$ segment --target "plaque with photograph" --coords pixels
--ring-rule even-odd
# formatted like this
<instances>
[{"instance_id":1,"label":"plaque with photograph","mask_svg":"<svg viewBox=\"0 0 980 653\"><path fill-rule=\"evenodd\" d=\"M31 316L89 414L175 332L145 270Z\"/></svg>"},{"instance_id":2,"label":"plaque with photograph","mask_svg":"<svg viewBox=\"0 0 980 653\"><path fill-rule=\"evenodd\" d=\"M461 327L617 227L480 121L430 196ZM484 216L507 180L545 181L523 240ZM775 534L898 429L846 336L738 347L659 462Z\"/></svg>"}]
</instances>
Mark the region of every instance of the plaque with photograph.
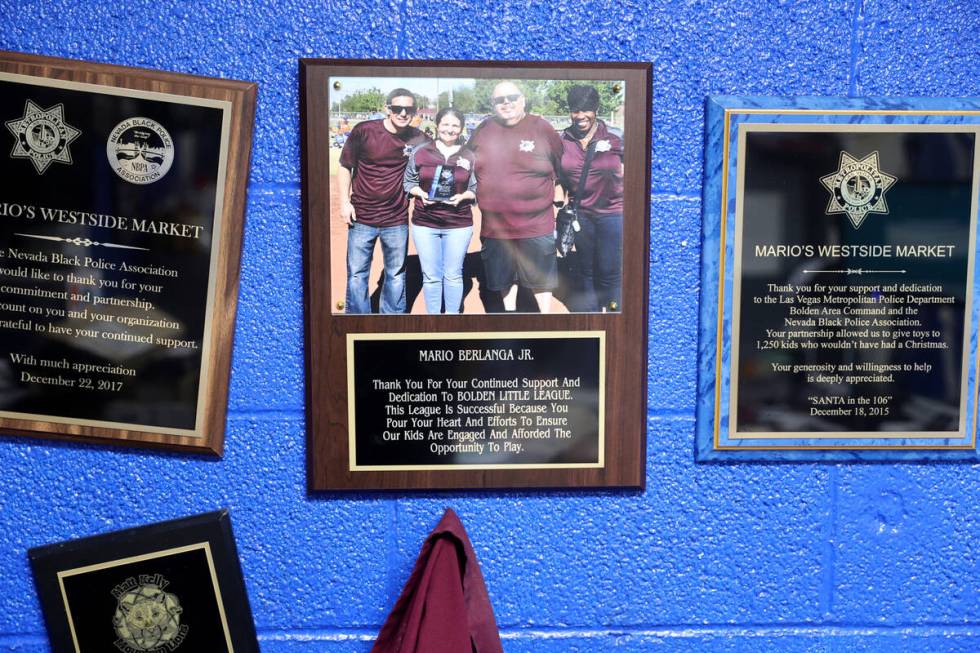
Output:
<instances>
[{"instance_id":1,"label":"plaque with photograph","mask_svg":"<svg viewBox=\"0 0 980 653\"><path fill-rule=\"evenodd\" d=\"M645 394L646 300L649 237L650 65L637 63L387 62L311 59L300 61L308 408L308 486L313 490L551 487L640 487L644 486ZM575 215L562 252L556 239L556 213Z\"/></svg>"},{"instance_id":2,"label":"plaque with photograph","mask_svg":"<svg viewBox=\"0 0 980 653\"><path fill-rule=\"evenodd\" d=\"M176 448L218 454L222 451L252 126L256 92L255 84L11 53L0 53L0 116L7 155L0 158L0 287L0 432Z\"/></svg>"},{"instance_id":3,"label":"plaque with photograph","mask_svg":"<svg viewBox=\"0 0 980 653\"><path fill-rule=\"evenodd\" d=\"M705 184L697 458L702 461L763 460L976 460L978 282L976 264L980 100L791 99L719 97L708 100L708 147Z\"/></svg>"},{"instance_id":4,"label":"plaque with photograph","mask_svg":"<svg viewBox=\"0 0 980 653\"><path fill-rule=\"evenodd\" d=\"M153 651L207 651L217 653L247 653L259 651L228 512L225 510L36 548L28 551L52 649L56 653L85 653Z\"/></svg>"}]
</instances>

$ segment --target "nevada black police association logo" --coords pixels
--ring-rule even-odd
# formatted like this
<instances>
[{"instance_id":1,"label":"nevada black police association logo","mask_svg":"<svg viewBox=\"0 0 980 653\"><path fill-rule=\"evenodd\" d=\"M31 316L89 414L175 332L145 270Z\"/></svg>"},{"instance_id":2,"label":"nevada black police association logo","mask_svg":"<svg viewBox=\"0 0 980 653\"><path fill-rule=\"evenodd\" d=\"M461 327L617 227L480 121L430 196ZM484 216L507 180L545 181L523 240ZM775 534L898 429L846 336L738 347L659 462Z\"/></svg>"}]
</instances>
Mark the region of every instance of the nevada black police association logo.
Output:
<instances>
[{"instance_id":1,"label":"nevada black police association logo","mask_svg":"<svg viewBox=\"0 0 980 653\"><path fill-rule=\"evenodd\" d=\"M842 150L838 170L819 179L831 195L825 214L845 213L855 228L859 228L869 213L889 214L889 210L884 196L885 192L896 182L897 178L880 170L879 163L879 154L876 150L861 160Z\"/></svg>"},{"instance_id":2,"label":"nevada black police association logo","mask_svg":"<svg viewBox=\"0 0 980 653\"><path fill-rule=\"evenodd\" d=\"M69 146L82 132L67 124L64 119L64 105L60 103L45 110L31 100L26 100L23 118L6 121L5 125L15 138L15 144L10 156L14 158L26 158L31 160L38 174L43 174L52 162L56 162L71 165L72 161Z\"/></svg>"},{"instance_id":3,"label":"nevada black police association logo","mask_svg":"<svg viewBox=\"0 0 980 653\"><path fill-rule=\"evenodd\" d=\"M121 122L112 130L108 139L106 150L109 162L116 174L130 183L145 185L158 181L169 171L174 158L173 141L168 131L156 121L142 117L133 117Z\"/></svg>"},{"instance_id":4,"label":"nevada black police association logo","mask_svg":"<svg viewBox=\"0 0 980 653\"><path fill-rule=\"evenodd\" d=\"M180 620L182 609L179 601L175 595L164 591L169 583L160 573L128 578L113 589L112 594L117 600L117 608L112 620L117 639L114 643L115 647L124 653L158 653L174 651L184 640L189 629L187 625L181 625Z\"/></svg>"}]
</instances>

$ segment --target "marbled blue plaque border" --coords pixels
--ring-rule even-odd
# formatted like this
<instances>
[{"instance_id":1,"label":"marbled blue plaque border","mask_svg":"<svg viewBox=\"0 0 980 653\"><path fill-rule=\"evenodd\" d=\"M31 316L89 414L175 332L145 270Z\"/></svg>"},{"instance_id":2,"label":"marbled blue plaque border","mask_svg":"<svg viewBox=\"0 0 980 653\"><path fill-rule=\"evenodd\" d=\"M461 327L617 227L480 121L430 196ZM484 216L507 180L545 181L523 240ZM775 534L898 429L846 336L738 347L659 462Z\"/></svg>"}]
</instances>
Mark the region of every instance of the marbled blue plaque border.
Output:
<instances>
[{"instance_id":1,"label":"marbled blue plaque border","mask_svg":"<svg viewBox=\"0 0 980 653\"><path fill-rule=\"evenodd\" d=\"M943 439L930 438L788 439L729 439L729 409L733 280L730 272L734 267L738 125L746 123L815 125L834 124L980 125L980 99L922 99L900 98L854 99L809 97L789 98L714 96L707 99L705 174L703 205L701 291L698 362L696 457L699 462L764 461L834 461L838 462L939 460L944 461L975 461L980 459L976 446L975 414L977 407L977 336L980 308L980 238L976 238L973 272L973 302L967 319L970 336L967 381L966 434L962 437Z\"/></svg>"}]
</instances>

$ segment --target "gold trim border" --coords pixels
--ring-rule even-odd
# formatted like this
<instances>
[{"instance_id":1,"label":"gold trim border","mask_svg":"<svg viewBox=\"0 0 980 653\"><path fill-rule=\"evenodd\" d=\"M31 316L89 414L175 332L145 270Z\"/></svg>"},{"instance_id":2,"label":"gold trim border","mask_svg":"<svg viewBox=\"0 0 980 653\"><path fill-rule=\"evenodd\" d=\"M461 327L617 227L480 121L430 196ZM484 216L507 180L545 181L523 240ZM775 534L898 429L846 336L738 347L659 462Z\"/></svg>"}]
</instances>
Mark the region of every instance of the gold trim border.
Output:
<instances>
[{"instance_id":1,"label":"gold trim border","mask_svg":"<svg viewBox=\"0 0 980 653\"><path fill-rule=\"evenodd\" d=\"M231 135L230 131L233 105L232 101L152 91L141 91L125 87L105 85L4 72L0 72L0 81L122 97L130 97L152 101L216 109L222 111L221 134L216 180L214 213L212 217L208 287L206 298L206 307L201 348L201 363L198 378L199 388L196 401L195 424L194 429L188 429L41 414L7 411L0 411L0 417L21 420L43 421L48 423L96 427L113 430L127 430L200 439L206 438L204 431L204 409L210 377L214 372L208 363L213 345L214 338L211 332L216 292L218 262L221 245L228 153Z\"/></svg>"},{"instance_id":2,"label":"gold trim border","mask_svg":"<svg viewBox=\"0 0 980 653\"><path fill-rule=\"evenodd\" d=\"M980 110L871 110L849 109L770 109L748 108L743 109L725 108L723 123L722 181L721 186L719 276L714 419L713 430L713 442L715 451L827 451L850 450L898 450L905 451L928 450L975 450L977 440L978 402L980 398L980 345L978 345L974 378L974 388L972 442L968 445L931 446L925 445L902 446L896 445L850 445L828 446L821 445L721 446L720 441L722 355L724 336L724 311L726 235L728 214L727 205L730 162L730 131L732 114L793 114L816 115L909 115L980 116ZM975 156L974 165L974 181L980 164ZM973 315L965 315L965 320L972 325ZM975 183L973 202L975 210L977 200ZM980 149L980 133L974 150ZM977 252L971 251L970 256L975 258ZM969 285L975 280L967 279Z\"/></svg>"},{"instance_id":3,"label":"gold trim border","mask_svg":"<svg viewBox=\"0 0 980 653\"><path fill-rule=\"evenodd\" d=\"M347 372L348 436L348 471L353 472L503 470L549 469L601 469L605 467L605 399L606 355L605 331L571 331L567 332L541 331L515 332L506 331L502 332L462 332L346 334ZM354 387L354 342L361 340L430 340L439 339L454 340L477 339L495 340L504 339L566 339L571 338L595 338L599 340L598 427L598 459L596 463L526 464L507 464L485 465L474 464L432 465L356 465L356 437Z\"/></svg>"},{"instance_id":4,"label":"gold trim border","mask_svg":"<svg viewBox=\"0 0 980 653\"><path fill-rule=\"evenodd\" d=\"M204 550L214 590L220 617L229 653L234 653L229 627L215 567L209 541L197 543L111 561L60 571L56 574L63 601L71 635L76 653L82 653L79 646L69 603L64 584L65 578L82 574L168 556L199 550Z\"/></svg>"}]
</instances>

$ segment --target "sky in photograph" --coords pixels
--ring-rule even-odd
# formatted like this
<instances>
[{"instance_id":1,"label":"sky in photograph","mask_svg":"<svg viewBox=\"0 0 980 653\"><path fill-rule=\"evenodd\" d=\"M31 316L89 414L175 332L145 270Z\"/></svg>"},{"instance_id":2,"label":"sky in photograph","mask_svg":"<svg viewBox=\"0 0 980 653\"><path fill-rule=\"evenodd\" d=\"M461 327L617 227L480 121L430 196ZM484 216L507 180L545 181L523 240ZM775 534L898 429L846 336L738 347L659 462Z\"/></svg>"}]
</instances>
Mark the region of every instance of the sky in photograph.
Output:
<instances>
[{"instance_id":1,"label":"sky in photograph","mask_svg":"<svg viewBox=\"0 0 980 653\"><path fill-rule=\"evenodd\" d=\"M330 77L330 102L339 101L348 95L373 88L377 88L385 94L395 88L405 88L416 94L420 94L435 99L438 94L460 86L472 86L476 80L472 78L428 78L406 77L385 77L374 76L370 77ZM333 83L340 80L341 86L339 90L333 89Z\"/></svg>"}]
</instances>

